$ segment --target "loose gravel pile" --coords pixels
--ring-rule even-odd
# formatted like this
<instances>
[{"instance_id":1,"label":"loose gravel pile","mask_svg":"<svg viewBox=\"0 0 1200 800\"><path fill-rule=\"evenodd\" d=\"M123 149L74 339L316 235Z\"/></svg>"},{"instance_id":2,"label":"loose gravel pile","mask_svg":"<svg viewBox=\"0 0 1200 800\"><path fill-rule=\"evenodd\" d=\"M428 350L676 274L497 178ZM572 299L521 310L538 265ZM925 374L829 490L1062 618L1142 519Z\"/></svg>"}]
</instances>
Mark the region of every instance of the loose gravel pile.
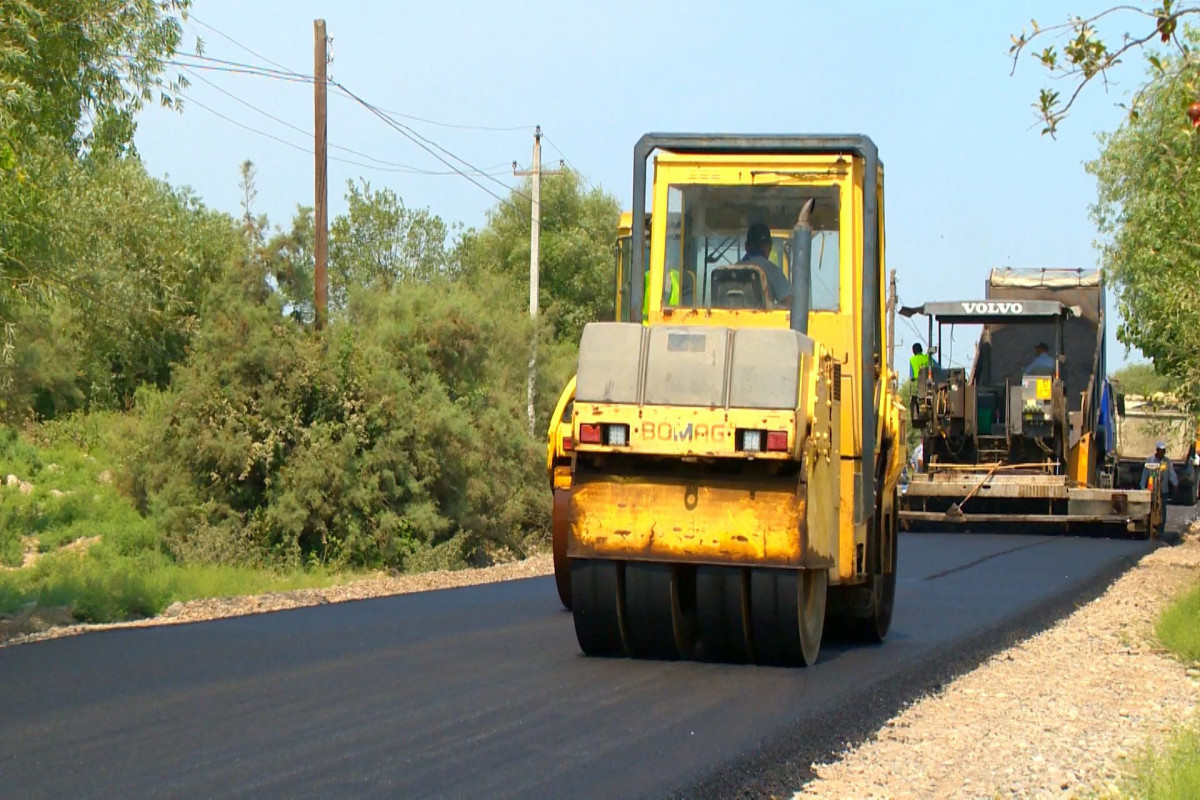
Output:
<instances>
[{"instance_id":1,"label":"loose gravel pile","mask_svg":"<svg viewBox=\"0 0 1200 800\"><path fill-rule=\"evenodd\" d=\"M1147 742L1192 718L1200 701L1200 670L1181 665L1153 642L1153 624L1166 601L1200 578L1200 538L1194 529L1180 545L1155 549L1099 597L1049 629L996 656L935 694L919 700L886 724L873 738L848 752L834 764L813 766L818 777L796 793L795 798L1074 797L1115 790L1126 760Z\"/></svg>"},{"instance_id":2,"label":"loose gravel pile","mask_svg":"<svg viewBox=\"0 0 1200 800\"><path fill-rule=\"evenodd\" d=\"M299 590L250 596L203 599L173 604L157 617L113 624L62 624L70 619L67 609L36 609L0 622L0 647L97 630L184 623L284 610L292 608L459 587L547 575L553 572L552 557L548 552L520 561L482 568L449 571L443 570L391 577L373 578L325 588Z\"/></svg>"}]
</instances>

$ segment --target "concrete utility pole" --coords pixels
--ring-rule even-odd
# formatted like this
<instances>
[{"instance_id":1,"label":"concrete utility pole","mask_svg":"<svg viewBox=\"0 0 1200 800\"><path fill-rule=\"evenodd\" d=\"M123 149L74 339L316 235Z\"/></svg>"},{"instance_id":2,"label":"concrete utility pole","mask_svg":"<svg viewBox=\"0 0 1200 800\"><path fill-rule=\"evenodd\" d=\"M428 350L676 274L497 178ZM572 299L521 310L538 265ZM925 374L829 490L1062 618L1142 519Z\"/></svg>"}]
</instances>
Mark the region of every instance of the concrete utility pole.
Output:
<instances>
[{"instance_id":1,"label":"concrete utility pole","mask_svg":"<svg viewBox=\"0 0 1200 800\"><path fill-rule=\"evenodd\" d=\"M517 170L517 163L513 161L513 175L519 177L532 177L530 279L529 312L536 325L539 295L540 239L540 225L541 217L540 198L541 176L546 175L557 175L563 172L561 160L557 170L543 170L541 166L541 143L542 133L539 124L535 129L532 167L528 170ZM537 343L537 332L535 326L534 337L531 348L527 388L527 409L530 434L535 434L536 361Z\"/></svg>"},{"instance_id":2,"label":"concrete utility pole","mask_svg":"<svg viewBox=\"0 0 1200 800\"><path fill-rule=\"evenodd\" d=\"M318 19L314 21L314 118L315 191L314 214L315 236L314 248L315 260L314 288L315 294L315 326L319 330L325 326L327 315L328 289L327 274L328 224L327 193L327 81L328 43L325 20Z\"/></svg>"}]
</instances>

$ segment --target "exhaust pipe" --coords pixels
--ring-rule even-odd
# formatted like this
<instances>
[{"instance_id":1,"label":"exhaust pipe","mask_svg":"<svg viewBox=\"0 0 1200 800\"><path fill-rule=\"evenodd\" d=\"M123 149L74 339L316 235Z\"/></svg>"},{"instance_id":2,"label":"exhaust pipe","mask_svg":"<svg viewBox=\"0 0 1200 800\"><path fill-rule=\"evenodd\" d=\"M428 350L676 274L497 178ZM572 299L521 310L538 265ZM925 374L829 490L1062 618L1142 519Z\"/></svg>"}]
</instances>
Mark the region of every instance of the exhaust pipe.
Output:
<instances>
[{"instance_id":1,"label":"exhaust pipe","mask_svg":"<svg viewBox=\"0 0 1200 800\"><path fill-rule=\"evenodd\" d=\"M812 230L810 218L816 200L811 198L804 203L791 236L791 289L790 329L807 335L809 313L811 304Z\"/></svg>"}]
</instances>

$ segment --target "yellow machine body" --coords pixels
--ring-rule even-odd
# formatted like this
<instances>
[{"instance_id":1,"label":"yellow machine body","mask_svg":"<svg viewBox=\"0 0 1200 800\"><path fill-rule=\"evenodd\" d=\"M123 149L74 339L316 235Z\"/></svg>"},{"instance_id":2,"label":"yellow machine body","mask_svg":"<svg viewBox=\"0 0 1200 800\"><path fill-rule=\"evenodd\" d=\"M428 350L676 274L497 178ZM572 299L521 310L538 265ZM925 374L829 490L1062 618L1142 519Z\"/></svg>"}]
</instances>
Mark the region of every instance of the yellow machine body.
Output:
<instances>
[{"instance_id":1,"label":"yellow machine body","mask_svg":"<svg viewBox=\"0 0 1200 800\"><path fill-rule=\"evenodd\" d=\"M589 580L586 590L565 581L582 648L589 653L657 654L658 640L632 630L667 614L677 647L665 646L667 657L688 656L689 603L699 603L702 658L729 647L744 658L774 663L775 640L795 635L792 622L778 638L750 598L764 580L799 587L800 601L789 588L801 631L791 663L815 660L814 619L826 615L825 589L842 591L829 611L867 610L881 639L890 621L895 565L896 489L903 466L906 416L889 361L891 331L883 254L883 170L855 149L807 143L716 139L714 144L673 148L669 139L655 148L651 205L639 226L635 213L623 215L616 256L616 323L589 324L581 344L579 373L562 397L550 425L548 465L556 495L556 531L565 527L565 562ZM761 304L731 308L759 291L742 252L748 223L755 217L771 231L770 260L793 286L796 213L809 200L805 223L812 256L802 260L812 288L804 321L793 325L793 306L763 278ZM706 608L705 576L744 580L744 647L739 649L737 633L705 637L705 624L738 626ZM612 579L596 580L580 566L612 568ZM647 229L649 247L637 258L631 243ZM666 610L634 612L659 595ZM612 583L621 599L610 609L605 603ZM655 596L655 575L668 576ZM731 282L749 275L752 286Z\"/></svg>"}]
</instances>

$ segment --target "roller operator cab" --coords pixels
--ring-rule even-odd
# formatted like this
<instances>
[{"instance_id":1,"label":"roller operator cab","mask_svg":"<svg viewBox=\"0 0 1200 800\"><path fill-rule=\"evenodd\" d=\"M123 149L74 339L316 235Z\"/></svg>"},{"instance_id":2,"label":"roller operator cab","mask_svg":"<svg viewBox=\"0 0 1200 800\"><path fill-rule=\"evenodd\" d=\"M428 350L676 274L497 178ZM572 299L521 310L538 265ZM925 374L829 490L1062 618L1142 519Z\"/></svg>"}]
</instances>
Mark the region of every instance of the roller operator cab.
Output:
<instances>
[{"instance_id":1,"label":"roller operator cab","mask_svg":"<svg viewBox=\"0 0 1200 800\"><path fill-rule=\"evenodd\" d=\"M832 625L859 638L883 640L890 626L895 586L898 478L903 465L904 415L888 360L889 305L884 296L883 170L872 140L859 136L650 135L635 148L633 209L617 262L617 322L589 324L583 332L574 392L565 392L551 424L548 463L556 490L556 531L565 542L559 588L574 617L579 646L589 655L706 659L801 665L814 663L825 630ZM771 244L747 259L744 247L751 226ZM652 155L651 208L644 208Z\"/></svg>"}]
</instances>

